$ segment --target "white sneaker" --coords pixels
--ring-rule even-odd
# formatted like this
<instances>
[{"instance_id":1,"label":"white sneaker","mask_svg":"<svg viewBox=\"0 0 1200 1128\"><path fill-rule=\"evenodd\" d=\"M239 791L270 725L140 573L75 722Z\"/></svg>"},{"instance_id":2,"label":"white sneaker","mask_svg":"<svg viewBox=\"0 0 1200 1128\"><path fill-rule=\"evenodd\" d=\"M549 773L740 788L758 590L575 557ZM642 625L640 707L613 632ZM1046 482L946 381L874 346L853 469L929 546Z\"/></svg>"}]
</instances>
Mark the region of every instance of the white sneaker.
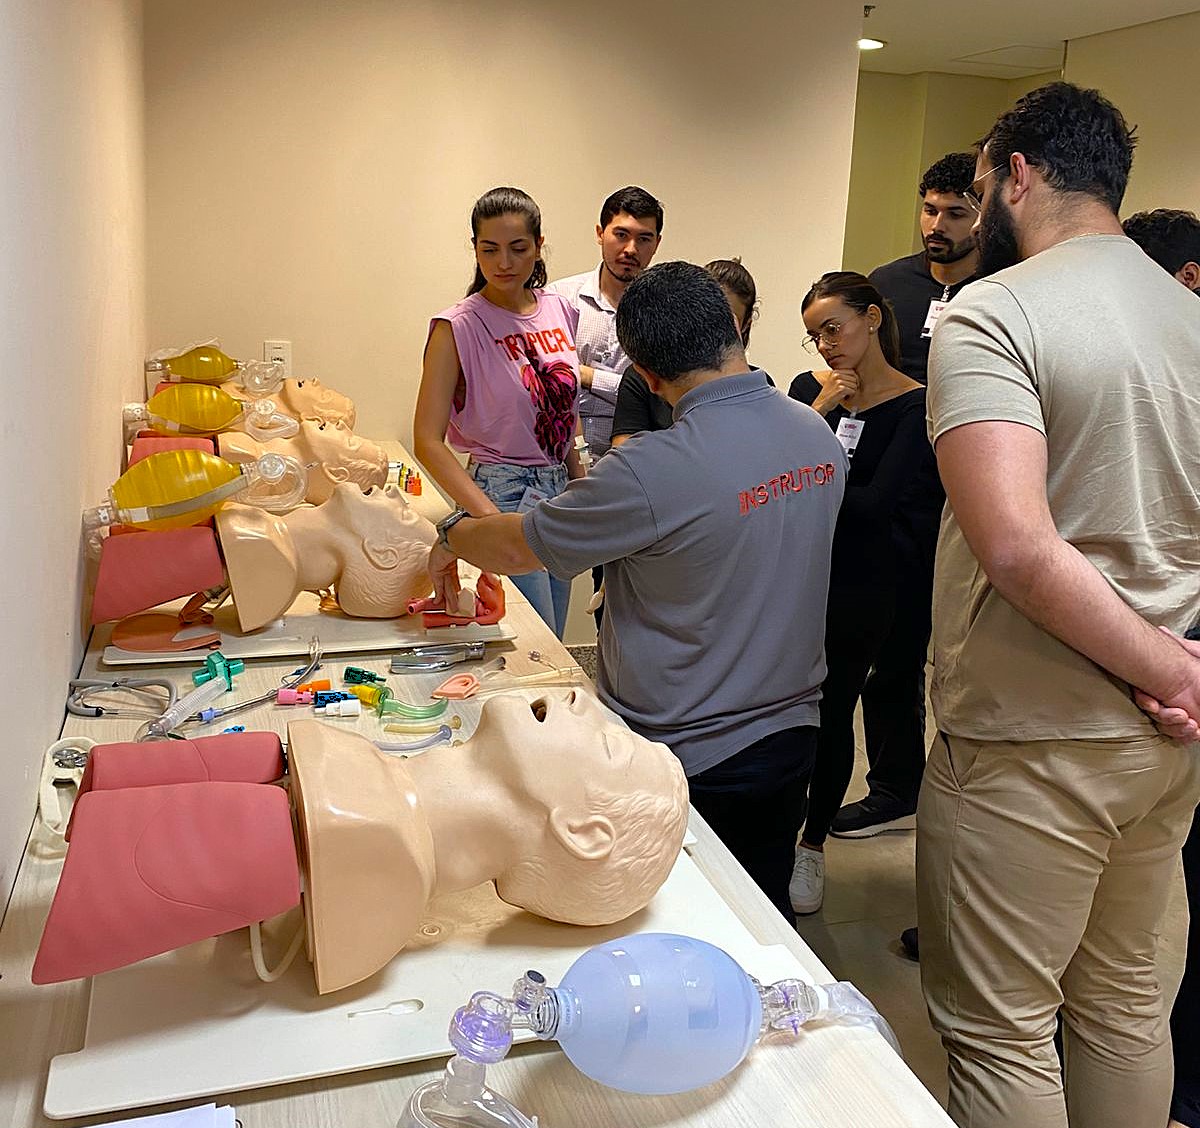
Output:
<instances>
[{"instance_id":1,"label":"white sneaker","mask_svg":"<svg viewBox=\"0 0 1200 1128\"><path fill-rule=\"evenodd\" d=\"M798 914L807 914L815 912L820 909L823 901L825 878L825 858L823 853L801 846L797 847L795 864L789 887L790 900L793 908Z\"/></svg>"}]
</instances>

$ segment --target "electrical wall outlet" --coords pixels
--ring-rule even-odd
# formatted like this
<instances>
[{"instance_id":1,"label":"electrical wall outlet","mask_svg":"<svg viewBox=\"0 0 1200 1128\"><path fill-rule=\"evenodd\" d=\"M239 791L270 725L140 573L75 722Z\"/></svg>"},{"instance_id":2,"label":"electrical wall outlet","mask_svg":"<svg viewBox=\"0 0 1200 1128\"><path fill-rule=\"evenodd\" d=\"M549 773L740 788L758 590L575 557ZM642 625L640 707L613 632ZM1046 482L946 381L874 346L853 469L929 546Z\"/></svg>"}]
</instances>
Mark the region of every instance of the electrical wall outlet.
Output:
<instances>
[{"instance_id":1,"label":"electrical wall outlet","mask_svg":"<svg viewBox=\"0 0 1200 1128\"><path fill-rule=\"evenodd\" d=\"M264 340L263 345L263 360L269 362L277 362L282 364L285 378L292 376L292 343L288 340Z\"/></svg>"}]
</instances>

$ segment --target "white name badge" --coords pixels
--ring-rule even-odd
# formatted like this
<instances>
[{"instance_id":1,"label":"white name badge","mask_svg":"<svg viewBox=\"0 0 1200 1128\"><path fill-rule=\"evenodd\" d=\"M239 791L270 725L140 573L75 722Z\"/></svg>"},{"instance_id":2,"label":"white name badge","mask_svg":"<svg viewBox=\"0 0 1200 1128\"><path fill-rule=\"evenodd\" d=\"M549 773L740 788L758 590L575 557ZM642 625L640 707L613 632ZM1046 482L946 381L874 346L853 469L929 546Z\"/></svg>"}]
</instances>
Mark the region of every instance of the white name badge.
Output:
<instances>
[{"instance_id":1,"label":"white name badge","mask_svg":"<svg viewBox=\"0 0 1200 1128\"><path fill-rule=\"evenodd\" d=\"M846 416L839 423L836 433L836 437L843 447L848 459L852 459L855 450L861 438L865 425L863 421L853 416Z\"/></svg>"},{"instance_id":2,"label":"white name badge","mask_svg":"<svg viewBox=\"0 0 1200 1128\"><path fill-rule=\"evenodd\" d=\"M922 328L921 337L926 339L931 337L938 320L942 312L949 302L933 299L930 303L926 319Z\"/></svg>"}]
</instances>

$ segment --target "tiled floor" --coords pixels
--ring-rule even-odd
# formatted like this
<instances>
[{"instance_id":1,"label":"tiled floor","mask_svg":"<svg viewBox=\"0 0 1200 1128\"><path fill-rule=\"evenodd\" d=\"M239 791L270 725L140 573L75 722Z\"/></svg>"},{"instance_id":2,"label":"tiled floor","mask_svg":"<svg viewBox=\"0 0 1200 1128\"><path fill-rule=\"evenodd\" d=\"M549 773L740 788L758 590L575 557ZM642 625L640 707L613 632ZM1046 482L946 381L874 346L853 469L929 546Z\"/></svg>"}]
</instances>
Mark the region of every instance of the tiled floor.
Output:
<instances>
[{"instance_id":1,"label":"tiled floor","mask_svg":"<svg viewBox=\"0 0 1200 1128\"><path fill-rule=\"evenodd\" d=\"M900 931L916 923L914 881L915 832L907 831L860 840L829 839L827 846L827 879L825 903L820 911L800 919L798 932L837 977L852 980L874 1003L894 1028L909 1066L943 1104L946 1096L946 1056L930 1026L921 994L918 965L903 955L899 942ZM1180 873L1176 882L1163 929L1160 970L1165 990L1172 999L1177 989L1184 957L1187 911ZM854 800L864 795L866 765L860 724L857 734L857 764L847 799ZM592 669L594 647L571 647L571 652L585 669Z\"/></svg>"}]
</instances>

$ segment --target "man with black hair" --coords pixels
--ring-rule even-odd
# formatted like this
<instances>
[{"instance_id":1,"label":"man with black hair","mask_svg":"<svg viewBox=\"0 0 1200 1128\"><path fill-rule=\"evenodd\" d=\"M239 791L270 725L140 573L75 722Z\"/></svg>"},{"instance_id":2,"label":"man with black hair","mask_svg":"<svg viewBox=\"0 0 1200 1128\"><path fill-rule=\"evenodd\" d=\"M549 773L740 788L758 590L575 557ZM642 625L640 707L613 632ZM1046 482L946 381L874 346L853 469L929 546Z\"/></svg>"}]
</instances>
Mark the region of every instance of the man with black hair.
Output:
<instances>
[{"instance_id":1,"label":"man with black hair","mask_svg":"<svg viewBox=\"0 0 1200 1128\"><path fill-rule=\"evenodd\" d=\"M788 890L816 742L821 682L825 679L823 636L833 530L845 485L846 462L841 445L819 415L770 386L763 372L752 372L720 285L699 266L678 262L655 266L630 283L616 314L621 345L650 389L671 405L675 422L669 429L637 436L600 459L589 475L527 513L471 518L459 511L442 521L429 564L438 594L452 596L457 586L456 556L509 575L543 567L565 578L602 563L608 608L599 636L598 688L601 699L640 734L668 745L684 764L692 802L785 917L794 922Z\"/></svg>"},{"instance_id":2,"label":"man with black hair","mask_svg":"<svg viewBox=\"0 0 1200 1128\"><path fill-rule=\"evenodd\" d=\"M948 499L935 562L933 703L940 733L929 756L918 809L917 881L923 991L950 1060L949 1114L970 1128L1161 1128L1167 1121L1173 1063L1156 964L1159 928L1182 844L1200 793L1200 659L1176 636L1200 620L1200 417L1194 376L1200 361L1200 317L1190 296L1123 234L1117 214L1131 169L1134 138L1121 113L1098 92L1058 81L1026 95L998 119L982 145L969 198L978 209L979 280L956 298L939 320L930 356L929 425ZM1052 1038L1060 1011L1066 1035L1065 1088Z\"/></svg>"},{"instance_id":3,"label":"man with black hair","mask_svg":"<svg viewBox=\"0 0 1200 1128\"><path fill-rule=\"evenodd\" d=\"M599 268L552 282L547 288L573 302L580 314L575 340L580 370L580 393L578 407L581 431L595 460L610 450L614 415L622 376L630 364L616 333L616 312L627 285L649 266L661 241L664 213L661 202L640 187L628 186L615 191L603 201L595 238L602 252ZM599 592L602 578L601 568L593 569L593 589ZM602 605L595 612L597 630L603 621Z\"/></svg>"},{"instance_id":4,"label":"man with black hair","mask_svg":"<svg viewBox=\"0 0 1200 1128\"><path fill-rule=\"evenodd\" d=\"M660 201L638 186L627 186L611 194L603 203L595 233L602 257L599 266L583 273L551 282L547 288L572 301L579 311L579 324L576 334L581 390L578 410L584 437L596 459L606 453L610 445L613 417L620 380L629 363L616 334L616 311L628 284L650 265L661 241L664 212Z\"/></svg>"},{"instance_id":5,"label":"man with black hair","mask_svg":"<svg viewBox=\"0 0 1200 1128\"><path fill-rule=\"evenodd\" d=\"M839 838L866 838L890 831L912 830L925 762L925 668L931 629L931 560L911 573L898 576L897 586L907 597L899 603L889 636L882 646L861 694L863 713L869 717L867 796L841 807L830 826L830 834ZM878 267L868 276L893 307L900 338L900 369L924 385L933 328L946 304L972 280L978 256L973 229L976 217L965 196L974 176L975 154L957 151L943 156L926 170L918 187L923 251Z\"/></svg>"},{"instance_id":6,"label":"man with black hair","mask_svg":"<svg viewBox=\"0 0 1200 1128\"><path fill-rule=\"evenodd\" d=\"M1183 872L1190 917L1188 931L1184 974L1171 1012L1170 1021L1174 1062L1174 1080L1169 1128L1200 1128L1200 1065L1195 1048L1200 1042L1200 811L1196 812L1182 850ZM1142 250L1193 294L1200 295L1200 221L1192 212L1171 209L1158 209L1134 214L1123 222L1124 231ZM1200 626L1186 633L1188 639L1200 638Z\"/></svg>"},{"instance_id":7,"label":"man with black hair","mask_svg":"<svg viewBox=\"0 0 1200 1128\"><path fill-rule=\"evenodd\" d=\"M1193 212L1175 209L1158 209L1136 213L1123 222L1124 233L1140 246L1144 252L1194 294L1200 295L1200 220Z\"/></svg>"},{"instance_id":8,"label":"man with black hair","mask_svg":"<svg viewBox=\"0 0 1200 1128\"><path fill-rule=\"evenodd\" d=\"M926 170L917 189L921 204L920 223L923 251L877 267L868 277L893 305L900 333L901 359L899 367L911 378L925 384L931 334L942 308L974 275L977 256L974 234L975 215L964 196L974 177L975 153L959 152L944 155Z\"/></svg>"}]
</instances>

